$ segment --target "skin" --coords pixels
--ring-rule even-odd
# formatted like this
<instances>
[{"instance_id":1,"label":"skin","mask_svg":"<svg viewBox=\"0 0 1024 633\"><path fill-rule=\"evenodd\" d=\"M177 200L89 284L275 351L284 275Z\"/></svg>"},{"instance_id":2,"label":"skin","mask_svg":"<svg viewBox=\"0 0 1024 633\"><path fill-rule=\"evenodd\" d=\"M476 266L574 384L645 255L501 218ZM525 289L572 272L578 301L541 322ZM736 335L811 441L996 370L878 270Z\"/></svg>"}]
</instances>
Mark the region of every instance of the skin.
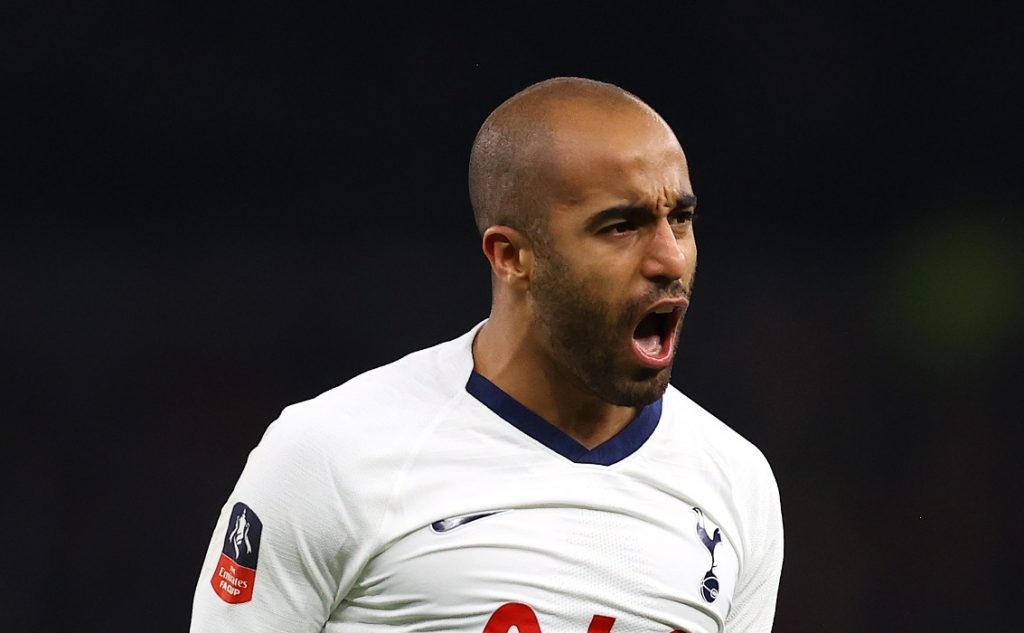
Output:
<instances>
[{"instance_id":1,"label":"skin","mask_svg":"<svg viewBox=\"0 0 1024 633\"><path fill-rule=\"evenodd\" d=\"M571 83L535 93L525 106L508 101L501 108L525 109L539 131L530 156L529 198L541 211L540 231L531 236L504 223L485 228L481 246L491 265L494 295L490 317L473 343L475 370L589 449L614 436L636 416L642 406L659 398L667 386L672 365L655 369L640 362L632 348L633 328L658 300L671 299L688 303L696 267L696 243L691 221L695 203L685 156L672 130L656 113L633 97L581 98ZM521 110L508 119L522 120Z\"/></svg>"}]
</instances>

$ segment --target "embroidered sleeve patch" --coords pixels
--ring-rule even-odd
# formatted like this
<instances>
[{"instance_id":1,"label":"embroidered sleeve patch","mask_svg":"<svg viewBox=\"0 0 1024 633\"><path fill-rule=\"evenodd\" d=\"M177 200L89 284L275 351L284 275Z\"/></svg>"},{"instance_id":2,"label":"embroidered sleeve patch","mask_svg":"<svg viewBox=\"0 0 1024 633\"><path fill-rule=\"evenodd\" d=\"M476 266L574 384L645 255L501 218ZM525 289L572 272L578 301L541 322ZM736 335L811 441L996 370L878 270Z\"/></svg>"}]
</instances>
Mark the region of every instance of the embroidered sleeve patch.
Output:
<instances>
[{"instance_id":1,"label":"embroidered sleeve patch","mask_svg":"<svg viewBox=\"0 0 1024 633\"><path fill-rule=\"evenodd\" d=\"M251 601L256 572L262 524L254 511L242 502L235 504L232 510L223 547L211 584L216 594L227 603L235 604Z\"/></svg>"}]
</instances>

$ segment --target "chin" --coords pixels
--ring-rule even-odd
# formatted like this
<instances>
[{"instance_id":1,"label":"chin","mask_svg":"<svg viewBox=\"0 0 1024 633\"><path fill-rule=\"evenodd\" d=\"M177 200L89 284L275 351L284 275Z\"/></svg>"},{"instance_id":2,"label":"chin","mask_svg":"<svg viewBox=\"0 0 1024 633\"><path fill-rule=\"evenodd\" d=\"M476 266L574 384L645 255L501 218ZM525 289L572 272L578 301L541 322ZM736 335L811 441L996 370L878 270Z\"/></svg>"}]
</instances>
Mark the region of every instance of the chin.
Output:
<instances>
[{"instance_id":1,"label":"chin","mask_svg":"<svg viewBox=\"0 0 1024 633\"><path fill-rule=\"evenodd\" d=\"M602 398L608 402L617 406L642 407L654 402L663 396L668 387L671 375L671 366L659 370L643 369L635 374L632 378L615 381L616 384L601 394Z\"/></svg>"}]
</instances>

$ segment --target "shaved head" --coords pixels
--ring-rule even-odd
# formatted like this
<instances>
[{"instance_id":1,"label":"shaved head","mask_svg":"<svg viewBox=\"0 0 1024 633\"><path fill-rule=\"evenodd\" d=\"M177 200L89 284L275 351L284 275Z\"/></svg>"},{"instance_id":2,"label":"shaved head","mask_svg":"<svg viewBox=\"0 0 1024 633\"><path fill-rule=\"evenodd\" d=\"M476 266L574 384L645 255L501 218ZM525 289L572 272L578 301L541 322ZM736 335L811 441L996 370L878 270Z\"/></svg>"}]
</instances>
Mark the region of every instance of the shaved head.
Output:
<instances>
[{"instance_id":1,"label":"shaved head","mask_svg":"<svg viewBox=\"0 0 1024 633\"><path fill-rule=\"evenodd\" d=\"M521 231L535 243L544 243L545 204L550 185L547 170L555 156L555 142L558 129L573 120L573 113L583 111L638 111L661 122L660 117L636 96L612 84L577 77L559 77L534 84L511 97L492 112L480 128L472 148L469 169L469 192L477 227L481 234L493 225L505 225Z\"/></svg>"},{"instance_id":2,"label":"shaved head","mask_svg":"<svg viewBox=\"0 0 1024 633\"><path fill-rule=\"evenodd\" d=\"M685 154L670 126L639 98L614 85L581 78L556 78L532 85L501 104L484 122L473 145L469 168L469 189L482 249L492 268L492 314L481 336L493 336L493 347L514 355L500 360L506 370L523 360L534 369L525 373L524 394L537 387L533 372L617 407L639 407L658 399L667 387L675 348L696 268L696 244L691 223L696 204Z\"/></svg>"}]
</instances>

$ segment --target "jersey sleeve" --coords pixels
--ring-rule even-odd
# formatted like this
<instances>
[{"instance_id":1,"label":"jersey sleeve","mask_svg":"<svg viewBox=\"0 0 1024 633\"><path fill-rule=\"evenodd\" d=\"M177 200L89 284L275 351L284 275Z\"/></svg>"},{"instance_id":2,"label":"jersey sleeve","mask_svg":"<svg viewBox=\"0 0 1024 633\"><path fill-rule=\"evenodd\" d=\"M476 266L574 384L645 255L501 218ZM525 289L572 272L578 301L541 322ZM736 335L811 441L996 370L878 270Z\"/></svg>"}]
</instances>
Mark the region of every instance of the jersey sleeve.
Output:
<instances>
[{"instance_id":1,"label":"jersey sleeve","mask_svg":"<svg viewBox=\"0 0 1024 633\"><path fill-rule=\"evenodd\" d=\"M236 486L219 516L195 592L191 626L192 633L236 632L318 632L354 580L359 568L359 552L371 527L365 511L346 497L334 465L337 461L317 424L312 424L301 414L290 414L289 408L270 426L260 443L251 453Z\"/></svg>"},{"instance_id":2,"label":"jersey sleeve","mask_svg":"<svg viewBox=\"0 0 1024 633\"><path fill-rule=\"evenodd\" d=\"M780 498L776 480L766 460L761 456L757 462L761 467L754 471L754 484L744 506L750 510L746 517L744 529L744 556L733 605L725 623L725 633L769 633L772 629L783 560L783 528Z\"/></svg>"}]
</instances>

